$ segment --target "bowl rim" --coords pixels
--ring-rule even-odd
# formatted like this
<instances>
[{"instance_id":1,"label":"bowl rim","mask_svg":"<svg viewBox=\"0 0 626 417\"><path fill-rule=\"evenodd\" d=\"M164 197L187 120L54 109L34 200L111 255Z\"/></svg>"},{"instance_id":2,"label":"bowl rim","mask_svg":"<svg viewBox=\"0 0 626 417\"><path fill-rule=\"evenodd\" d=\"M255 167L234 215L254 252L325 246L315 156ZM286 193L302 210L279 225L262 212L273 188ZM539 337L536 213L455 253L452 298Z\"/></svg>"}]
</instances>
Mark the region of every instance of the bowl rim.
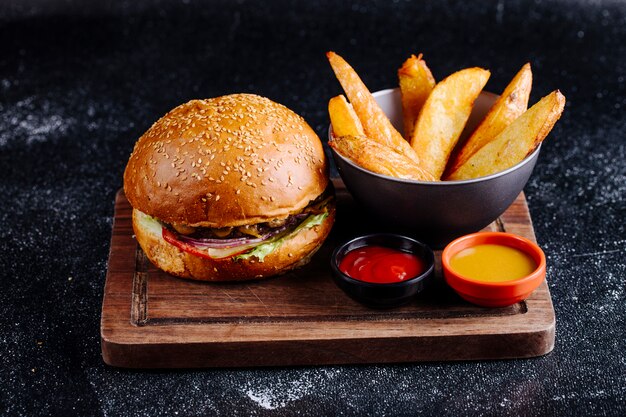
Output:
<instances>
[{"instance_id":1,"label":"bowl rim","mask_svg":"<svg viewBox=\"0 0 626 417\"><path fill-rule=\"evenodd\" d=\"M334 274L341 276L344 280L353 284L373 288L400 288L416 284L426 279L434 273L435 265L435 259L433 250L426 244L410 237L394 233L372 233L370 234L357 236L337 246L333 251L330 258L331 269ZM341 250L351 244L358 241L372 238L375 237L392 238L406 240L422 247L428 255L427 259L423 256L410 252L425 262L426 266L425 270L414 277L402 281L391 283L376 283L359 280L352 277L342 272L339 268L338 255ZM366 245L365 244L351 249L353 250Z\"/></svg>"},{"instance_id":2,"label":"bowl rim","mask_svg":"<svg viewBox=\"0 0 626 417\"><path fill-rule=\"evenodd\" d=\"M400 182L410 184L417 184L429 186L453 186L465 184L477 183L486 181L503 176L522 167L534 159L540 151L542 143L521 161L514 165L504 170L485 176L464 180L446 180L426 181L398 178L376 173L363 168L343 156L337 152L331 147L332 154L338 156L345 162L364 173L372 175L384 180L390 180L394 182ZM375 97L393 93L400 88L390 88L376 91L371 94ZM499 97L497 94L487 91L481 91L481 95L487 95ZM332 139L332 124L328 125L328 137Z\"/></svg>"},{"instance_id":3,"label":"bowl rim","mask_svg":"<svg viewBox=\"0 0 626 417\"><path fill-rule=\"evenodd\" d=\"M441 265L447 282L451 276L453 281L457 281L463 283L466 287L495 289L522 288L533 286L535 280L545 277L546 269L546 259L543 250L534 242L521 236L507 232L477 232L471 234L465 235L458 238L449 243L444 249L441 256ZM457 253L467 248L486 243L498 244L515 248L524 252L533 258L537 264L536 268L529 274L523 277L513 280L498 282L488 282L479 280L460 274L451 267L450 262L451 258Z\"/></svg>"},{"instance_id":4,"label":"bowl rim","mask_svg":"<svg viewBox=\"0 0 626 417\"><path fill-rule=\"evenodd\" d=\"M464 180L447 180L425 181L400 178L380 174L364 169L347 158L344 157L332 148L331 148L333 155L337 155L345 162L364 173L372 175L384 180L390 180L396 182L400 182L408 184L416 184L430 186L453 186L465 184L479 183L503 176L513 171L515 171L528 163L534 158L535 154L539 153L541 145L539 145L531 154L517 164L505 170L501 171L485 176Z\"/></svg>"}]
</instances>

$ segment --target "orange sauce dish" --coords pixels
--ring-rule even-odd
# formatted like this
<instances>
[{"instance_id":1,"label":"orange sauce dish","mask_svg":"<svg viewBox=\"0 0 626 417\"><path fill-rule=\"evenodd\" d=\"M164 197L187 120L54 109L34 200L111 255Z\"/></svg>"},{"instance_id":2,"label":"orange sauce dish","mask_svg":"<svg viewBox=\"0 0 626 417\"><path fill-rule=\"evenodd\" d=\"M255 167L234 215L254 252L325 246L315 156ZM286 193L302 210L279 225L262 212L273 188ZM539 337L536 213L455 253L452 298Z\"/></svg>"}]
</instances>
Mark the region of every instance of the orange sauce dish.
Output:
<instances>
[{"instance_id":1,"label":"orange sauce dish","mask_svg":"<svg viewBox=\"0 0 626 417\"><path fill-rule=\"evenodd\" d=\"M446 283L464 299L478 305L490 307L501 307L514 304L527 298L544 281L546 269L545 255L536 243L514 234L497 232L482 232L464 236L455 240L446 246L442 255L442 266Z\"/></svg>"}]
</instances>

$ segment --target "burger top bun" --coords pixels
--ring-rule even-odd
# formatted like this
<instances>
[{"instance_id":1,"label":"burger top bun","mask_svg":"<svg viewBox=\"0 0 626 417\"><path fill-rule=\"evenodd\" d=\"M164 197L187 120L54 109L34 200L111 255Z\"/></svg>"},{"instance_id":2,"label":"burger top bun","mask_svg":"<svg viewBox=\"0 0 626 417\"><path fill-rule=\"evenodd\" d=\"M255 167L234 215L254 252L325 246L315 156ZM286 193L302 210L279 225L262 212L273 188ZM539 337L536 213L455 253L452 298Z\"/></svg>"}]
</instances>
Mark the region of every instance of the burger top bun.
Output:
<instances>
[{"instance_id":1,"label":"burger top bun","mask_svg":"<svg viewBox=\"0 0 626 417\"><path fill-rule=\"evenodd\" d=\"M134 208L168 223L174 223L197 227L223 227L253 224L287 216L300 210L324 192L328 184L328 167L320 140L308 124L291 110L266 98L250 94L234 94L206 100L193 100L175 108L155 123L136 143L124 174L124 190L129 201Z\"/></svg>"}]
</instances>

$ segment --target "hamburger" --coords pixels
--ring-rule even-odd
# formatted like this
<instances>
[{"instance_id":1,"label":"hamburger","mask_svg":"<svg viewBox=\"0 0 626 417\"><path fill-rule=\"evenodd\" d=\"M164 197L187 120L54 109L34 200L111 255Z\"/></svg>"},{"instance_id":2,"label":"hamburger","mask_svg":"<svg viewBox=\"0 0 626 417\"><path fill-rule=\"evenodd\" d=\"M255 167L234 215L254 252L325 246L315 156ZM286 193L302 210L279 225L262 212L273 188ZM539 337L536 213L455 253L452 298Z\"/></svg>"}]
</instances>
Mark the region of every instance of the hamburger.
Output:
<instances>
[{"instance_id":1,"label":"hamburger","mask_svg":"<svg viewBox=\"0 0 626 417\"><path fill-rule=\"evenodd\" d=\"M234 94L206 100L194 100L173 109L155 123L137 141L124 172L124 191L132 207L132 224L137 241L151 262L164 271L180 277L208 281L228 281L264 278L284 272L305 264L322 244L330 232L335 216L334 194L328 175L328 165L320 139L302 118L286 107L261 96L249 94Z\"/></svg>"}]
</instances>

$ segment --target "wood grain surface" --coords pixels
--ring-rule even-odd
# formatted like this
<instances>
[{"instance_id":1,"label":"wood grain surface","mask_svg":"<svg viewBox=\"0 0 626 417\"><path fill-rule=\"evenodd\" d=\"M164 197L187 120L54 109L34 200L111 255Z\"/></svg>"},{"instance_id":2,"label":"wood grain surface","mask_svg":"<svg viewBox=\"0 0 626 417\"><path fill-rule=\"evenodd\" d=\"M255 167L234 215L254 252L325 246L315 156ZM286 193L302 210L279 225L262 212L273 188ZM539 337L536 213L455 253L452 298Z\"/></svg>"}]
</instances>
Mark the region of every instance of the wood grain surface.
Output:
<instances>
[{"instance_id":1,"label":"wood grain surface","mask_svg":"<svg viewBox=\"0 0 626 417\"><path fill-rule=\"evenodd\" d=\"M341 182L335 180L338 203L338 217L331 236L307 266L279 277L243 283L205 283L176 278L162 272L151 264L133 238L130 207L122 191L116 196L115 215L101 318L102 359L109 365L136 368L276 366L519 358L543 355L554 349L555 317L546 281L525 301L506 308L485 308L472 305L459 298L443 281L438 260L436 281L413 302L401 308L381 310L367 308L347 297L332 281L329 265L330 252L341 242L361 234L390 230L384 225L373 221L355 205ZM532 225L524 196L520 194L510 208L485 230L510 231L535 241Z\"/></svg>"}]
</instances>

